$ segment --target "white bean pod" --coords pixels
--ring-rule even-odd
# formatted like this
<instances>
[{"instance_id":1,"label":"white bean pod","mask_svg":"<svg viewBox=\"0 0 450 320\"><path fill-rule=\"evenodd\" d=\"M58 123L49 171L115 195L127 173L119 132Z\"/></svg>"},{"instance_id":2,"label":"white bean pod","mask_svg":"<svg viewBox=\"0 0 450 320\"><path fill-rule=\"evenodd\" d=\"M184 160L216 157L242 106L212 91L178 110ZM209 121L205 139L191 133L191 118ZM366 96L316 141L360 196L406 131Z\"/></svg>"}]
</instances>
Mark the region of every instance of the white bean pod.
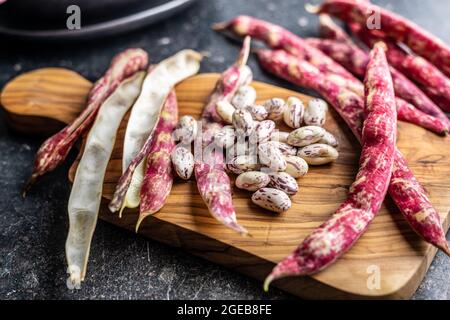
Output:
<instances>
[{"instance_id":1,"label":"white bean pod","mask_svg":"<svg viewBox=\"0 0 450 320\"><path fill-rule=\"evenodd\" d=\"M177 174L181 179L185 180L189 180L192 175L194 167L194 157L192 153L184 147L178 146L173 151L171 155L172 164Z\"/></svg>"},{"instance_id":2,"label":"white bean pod","mask_svg":"<svg viewBox=\"0 0 450 320\"><path fill-rule=\"evenodd\" d=\"M251 86L247 85L239 88L232 100L231 103L236 109L243 109L248 107L249 106L254 104L256 100L256 95L257 97L256 90Z\"/></svg>"},{"instance_id":3,"label":"white bean pod","mask_svg":"<svg viewBox=\"0 0 450 320\"><path fill-rule=\"evenodd\" d=\"M196 135L197 137L198 127L197 120L191 116L187 115L181 117L174 132L174 137L175 141L180 141L184 144L188 144L192 143L195 139Z\"/></svg>"},{"instance_id":4,"label":"white bean pod","mask_svg":"<svg viewBox=\"0 0 450 320\"><path fill-rule=\"evenodd\" d=\"M263 105L266 109L268 113L268 119L270 120L277 121L282 119L285 108L285 102L283 99L279 98L273 98L264 102Z\"/></svg>"},{"instance_id":5,"label":"white bean pod","mask_svg":"<svg viewBox=\"0 0 450 320\"><path fill-rule=\"evenodd\" d=\"M271 143L265 143L258 146L258 153L260 161L262 165L266 166L275 172L284 171L287 165L283 155L281 151Z\"/></svg>"},{"instance_id":6,"label":"white bean pod","mask_svg":"<svg viewBox=\"0 0 450 320\"><path fill-rule=\"evenodd\" d=\"M305 111L305 107L302 101L299 99L295 97L289 97L286 102L286 104L283 116L284 122L290 127L296 129L301 127L303 120Z\"/></svg>"},{"instance_id":7,"label":"white bean pod","mask_svg":"<svg viewBox=\"0 0 450 320\"><path fill-rule=\"evenodd\" d=\"M270 181L268 187L280 190L290 196L297 194L299 187L297 181L291 176L288 173L284 172L271 172L273 173L269 173Z\"/></svg>"},{"instance_id":8,"label":"white bean pod","mask_svg":"<svg viewBox=\"0 0 450 320\"><path fill-rule=\"evenodd\" d=\"M326 120L326 114L328 107L327 103L324 100L320 99L313 99L309 101L309 102L304 115L304 123L305 125L316 126L320 126L320 127L324 125Z\"/></svg>"},{"instance_id":9,"label":"white bean pod","mask_svg":"<svg viewBox=\"0 0 450 320\"><path fill-rule=\"evenodd\" d=\"M262 188L255 192L252 196L252 202L257 205L263 208L274 212L281 213L286 211L291 208L292 204L290 199L288 195L282 191L276 189L270 188Z\"/></svg>"},{"instance_id":10,"label":"white bean pod","mask_svg":"<svg viewBox=\"0 0 450 320\"><path fill-rule=\"evenodd\" d=\"M239 109L234 112L232 121L238 135L246 136L250 136L255 128L255 124L253 119L251 115L248 111L243 109Z\"/></svg>"},{"instance_id":11,"label":"white bean pod","mask_svg":"<svg viewBox=\"0 0 450 320\"><path fill-rule=\"evenodd\" d=\"M276 125L275 124L272 120L265 120L258 123L257 124L255 129L249 138L250 143L253 144L264 143L270 140L272 134L275 129Z\"/></svg>"},{"instance_id":12,"label":"white bean pod","mask_svg":"<svg viewBox=\"0 0 450 320\"><path fill-rule=\"evenodd\" d=\"M305 160L300 157L293 155L287 155L289 156L285 156L285 158L287 165L285 172L289 174L291 176L296 179L303 177L308 173L309 168L308 164Z\"/></svg>"},{"instance_id":13,"label":"white bean pod","mask_svg":"<svg viewBox=\"0 0 450 320\"><path fill-rule=\"evenodd\" d=\"M227 101L219 101L216 106L216 110L219 115L225 123L230 124L232 124L233 120L233 115L235 111L236 110L234 106Z\"/></svg>"},{"instance_id":14,"label":"white bean pod","mask_svg":"<svg viewBox=\"0 0 450 320\"><path fill-rule=\"evenodd\" d=\"M338 159L339 155L337 150L331 146L324 144L313 144L303 148L298 151L298 156L302 158L310 165L322 165L327 164L333 162Z\"/></svg>"},{"instance_id":15,"label":"white bean pod","mask_svg":"<svg viewBox=\"0 0 450 320\"><path fill-rule=\"evenodd\" d=\"M236 180L235 183L238 188L241 189L253 192L265 187L269 184L270 180L270 179L269 175L263 172L255 171L248 171L250 172L245 172L239 175Z\"/></svg>"},{"instance_id":16,"label":"white bean pod","mask_svg":"<svg viewBox=\"0 0 450 320\"><path fill-rule=\"evenodd\" d=\"M289 134L288 139L288 144L298 147L302 147L316 143L322 139L326 132L323 128L316 126L306 126L295 130Z\"/></svg>"}]
</instances>

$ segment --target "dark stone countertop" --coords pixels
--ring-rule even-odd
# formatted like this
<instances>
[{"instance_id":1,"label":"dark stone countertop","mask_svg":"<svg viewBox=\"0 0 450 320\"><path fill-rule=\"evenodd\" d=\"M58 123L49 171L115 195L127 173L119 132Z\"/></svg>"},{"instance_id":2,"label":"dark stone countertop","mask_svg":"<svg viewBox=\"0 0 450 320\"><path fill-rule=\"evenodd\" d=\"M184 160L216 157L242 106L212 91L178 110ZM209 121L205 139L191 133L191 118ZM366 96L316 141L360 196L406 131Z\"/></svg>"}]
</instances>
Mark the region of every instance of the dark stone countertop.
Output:
<instances>
[{"instance_id":1,"label":"dark stone countertop","mask_svg":"<svg viewBox=\"0 0 450 320\"><path fill-rule=\"evenodd\" d=\"M260 283L242 275L173 248L146 239L103 222L99 221L93 240L89 264L88 276L81 290L72 292L67 290L65 282L67 276L65 270L64 244L68 226L66 209L70 190L67 178L67 171L74 155L63 166L44 178L29 195L26 200L22 199L19 192L29 173L34 155L42 139L37 137L21 136L7 130L4 115L0 113L0 242L0 299L264 299L284 299L292 297L275 289L265 294ZM149 51L152 61L157 61L186 47L210 53L210 57L204 61L201 72L218 72L225 69L235 58L238 47L209 29L210 23L226 20L238 14L250 14L276 22L304 36L317 36L316 18L306 13L302 6L307 1L290 0L200 0L194 6L164 22L126 35L89 42L63 45L49 44L19 44L3 39L0 54L0 88L13 77L23 72L42 67L58 66L73 69L91 80L97 79L107 67L112 56L127 47L143 47ZM428 1L414 0L376 1L410 18L450 43L448 15L450 2L437 0ZM439 252L424 280L413 299L450 299L450 264L448 258ZM250 63L256 79L292 88L289 84L276 80L261 72L253 57Z\"/></svg>"}]
</instances>

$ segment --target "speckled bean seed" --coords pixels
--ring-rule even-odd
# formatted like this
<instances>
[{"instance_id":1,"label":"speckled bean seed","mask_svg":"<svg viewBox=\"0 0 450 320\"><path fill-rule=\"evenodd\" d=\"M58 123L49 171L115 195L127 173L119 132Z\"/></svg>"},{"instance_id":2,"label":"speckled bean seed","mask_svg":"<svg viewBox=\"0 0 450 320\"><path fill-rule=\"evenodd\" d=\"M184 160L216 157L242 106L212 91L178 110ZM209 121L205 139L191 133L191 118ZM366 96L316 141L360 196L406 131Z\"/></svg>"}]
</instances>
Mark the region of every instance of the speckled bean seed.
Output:
<instances>
[{"instance_id":1,"label":"speckled bean seed","mask_svg":"<svg viewBox=\"0 0 450 320\"><path fill-rule=\"evenodd\" d=\"M288 132L284 132L276 130L272 135L272 141L279 141L277 142L287 143L287 140L290 133Z\"/></svg>"},{"instance_id":2,"label":"speckled bean seed","mask_svg":"<svg viewBox=\"0 0 450 320\"><path fill-rule=\"evenodd\" d=\"M283 155L296 155L298 151L298 149L297 148L286 143L275 141L270 141L269 143L277 148L281 151Z\"/></svg>"},{"instance_id":3,"label":"speckled bean seed","mask_svg":"<svg viewBox=\"0 0 450 320\"><path fill-rule=\"evenodd\" d=\"M305 125L316 126L322 126L325 124L326 118L326 114L328 107L327 103L324 100L320 99L313 99L309 101L309 102L304 115L304 123Z\"/></svg>"},{"instance_id":4,"label":"speckled bean seed","mask_svg":"<svg viewBox=\"0 0 450 320\"><path fill-rule=\"evenodd\" d=\"M305 126L307 127L302 127L293 131L289 135L288 140L288 144L298 147L303 147L312 144L316 143L322 139L326 132L323 128L316 126Z\"/></svg>"},{"instance_id":5,"label":"speckled bean seed","mask_svg":"<svg viewBox=\"0 0 450 320\"><path fill-rule=\"evenodd\" d=\"M286 102L286 104L283 116L284 122L290 127L296 129L301 127L303 120L305 111L305 107L302 101L299 99L295 97L289 97Z\"/></svg>"},{"instance_id":6,"label":"speckled bean seed","mask_svg":"<svg viewBox=\"0 0 450 320\"><path fill-rule=\"evenodd\" d=\"M219 101L216 106L216 108L217 112L224 122L228 124L232 124L233 119L233 115L235 111L235 107L228 102L226 101Z\"/></svg>"},{"instance_id":7,"label":"speckled bean seed","mask_svg":"<svg viewBox=\"0 0 450 320\"><path fill-rule=\"evenodd\" d=\"M257 160L255 156L243 155L241 155L234 158L233 158L227 166L228 170L234 173L239 175L245 172L254 171L255 171L259 170L260 166L257 162Z\"/></svg>"},{"instance_id":8,"label":"speckled bean seed","mask_svg":"<svg viewBox=\"0 0 450 320\"><path fill-rule=\"evenodd\" d=\"M283 99L279 98L273 98L264 102L263 105L266 109L268 113L268 119L276 121L282 119L285 108L285 102Z\"/></svg>"},{"instance_id":9,"label":"speckled bean seed","mask_svg":"<svg viewBox=\"0 0 450 320\"><path fill-rule=\"evenodd\" d=\"M236 130L237 135L250 136L252 133L254 129L255 125L254 121L251 115L248 111L243 109L239 109L234 112L232 121L234 126Z\"/></svg>"},{"instance_id":10,"label":"speckled bean seed","mask_svg":"<svg viewBox=\"0 0 450 320\"><path fill-rule=\"evenodd\" d=\"M251 114L254 120L258 121L262 121L267 119L268 115L268 113L265 107L261 105L260 105L255 104L251 105L246 108Z\"/></svg>"},{"instance_id":11,"label":"speckled bean seed","mask_svg":"<svg viewBox=\"0 0 450 320\"><path fill-rule=\"evenodd\" d=\"M235 131L233 126L227 125L229 126L225 126L216 133L214 139L215 144L221 148L228 148L234 145L235 139Z\"/></svg>"},{"instance_id":12,"label":"speckled bean seed","mask_svg":"<svg viewBox=\"0 0 450 320\"><path fill-rule=\"evenodd\" d=\"M174 137L175 141L182 141L183 144L188 144L192 143L197 135L198 130L198 126L197 122L192 116L186 115L179 119L179 121L174 132Z\"/></svg>"},{"instance_id":13,"label":"speckled bean seed","mask_svg":"<svg viewBox=\"0 0 450 320\"><path fill-rule=\"evenodd\" d=\"M264 143L270 140L272 134L275 129L276 125L274 124L276 123L271 120L265 120L260 122L256 125L255 129L249 138L249 140L251 144Z\"/></svg>"},{"instance_id":14,"label":"speckled bean seed","mask_svg":"<svg viewBox=\"0 0 450 320\"><path fill-rule=\"evenodd\" d=\"M243 109L255 103L256 99L256 91L253 87L246 85L248 86L243 86L239 88L232 100L231 103L236 109Z\"/></svg>"},{"instance_id":15,"label":"speckled bean seed","mask_svg":"<svg viewBox=\"0 0 450 320\"><path fill-rule=\"evenodd\" d=\"M194 156L190 151L183 147L176 147L171 154L171 158L173 166L178 176L183 179L186 180L190 179L192 175L194 167Z\"/></svg>"},{"instance_id":16,"label":"speckled bean seed","mask_svg":"<svg viewBox=\"0 0 450 320\"><path fill-rule=\"evenodd\" d=\"M292 204L290 199L288 195L282 191L276 189L270 188L262 188L255 192L252 196L252 202L257 205L263 208L274 212L281 213L286 211L291 208Z\"/></svg>"},{"instance_id":17,"label":"speckled bean seed","mask_svg":"<svg viewBox=\"0 0 450 320\"><path fill-rule=\"evenodd\" d=\"M287 195L292 196L298 193L299 187L297 181L291 176L288 173L284 172L272 172L274 173L269 173L270 180L269 187L285 192Z\"/></svg>"},{"instance_id":18,"label":"speckled bean seed","mask_svg":"<svg viewBox=\"0 0 450 320\"><path fill-rule=\"evenodd\" d=\"M296 179L303 177L308 173L309 168L308 164L305 160L300 157L292 155L287 155L289 156L285 156L285 158L287 165L285 172L289 174L291 176Z\"/></svg>"},{"instance_id":19,"label":"speckled bean seed","mask_svg":"<svg viewBox=\"0 0 450 320\"><path fill-rule=\"evenodd\" d=\"M238 188L253 192L265 187L269 184L270 180L270 179L269 175L263 172L255 171L251 171L249 172L245 172L239 175L236 180L235 183Z\"/></svg>"},{"instance_id":20,"label":"speckled bean seed","mask_svg":"<svg viewBox=\"0 0 450 320\"><path fill-rule=\"evenodd\" d=\"M269 167L272 171L277 172L286 170L286 162L284 156L280 150L271 143L265 143L258 146L258 151L259 159L262 165Z\"/></svg>"},{"instance_id":21,"label":"speckled bean seed","mask_svg":"<svg viewBox=\"0 0 450 320\"><path fill-rule=\"evenodd\" d=\"M339 143L334 135L329 132L325 132L324 136L322 138L318 143L322 144L326 144L331 146L335 148L339 146Z\"/></svg>"},{"instance_id":22,"label":"speckled bean seed","mask_svg":"<svg viewBox=\"0 0 450 320\"><path fill-rule=\"evenodd\" d=\"M303 148L298 151L298 156L302 158L310 165L322 165L330 163L335 161L340 156L337 150L331 146L324 144L313 144Z\"/></svg>"}]
</instances>

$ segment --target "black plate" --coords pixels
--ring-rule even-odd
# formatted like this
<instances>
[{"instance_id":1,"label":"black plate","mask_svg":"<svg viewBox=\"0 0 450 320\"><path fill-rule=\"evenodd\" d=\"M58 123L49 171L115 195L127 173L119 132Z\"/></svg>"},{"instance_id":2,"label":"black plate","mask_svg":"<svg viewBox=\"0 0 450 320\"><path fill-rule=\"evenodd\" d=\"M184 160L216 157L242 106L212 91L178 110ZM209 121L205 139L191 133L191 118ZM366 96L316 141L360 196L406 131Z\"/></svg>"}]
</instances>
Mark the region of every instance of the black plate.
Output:
<instances>
[{"instance_id":1,"label":"black plate","mask_svg":"<svg viewBox=\"0 0 450 320\"><path fill-rule=\"evenodd\" d=\"M129 0L127 6L107 5L105 0L95 0L104 4L104 8L90 8L83 10L83 1L79 0L81 12L81 30L68 30L66 26L66 20L69 15L65 11L66 7L56 6L43 10L41 5L41 12L36 8L19 6L11 0L0 6L0 34L17 38L26 39L59 40L91 39L100 36L104 37L130 31L161 20L187 7L197 0L149 0L145 1ZM43 4L46 0L32 1ZM78 2L76 0L72 0L72 4Z\"/></svg>"}]
</instances>

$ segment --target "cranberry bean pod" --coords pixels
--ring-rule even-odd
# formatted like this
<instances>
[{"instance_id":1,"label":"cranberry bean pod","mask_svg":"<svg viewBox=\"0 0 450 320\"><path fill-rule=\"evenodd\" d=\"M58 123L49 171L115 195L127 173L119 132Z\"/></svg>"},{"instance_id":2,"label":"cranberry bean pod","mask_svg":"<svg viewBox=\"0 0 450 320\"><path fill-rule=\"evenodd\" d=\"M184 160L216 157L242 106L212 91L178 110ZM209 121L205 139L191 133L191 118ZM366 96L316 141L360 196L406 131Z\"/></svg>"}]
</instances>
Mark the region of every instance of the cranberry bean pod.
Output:
<instances>
[{"instance_id":1,"label":"cranberry bean pod","mask_svg":"<svg viewBox=\"0 0 450 320\"><path fill-rule=\"evenodd\" d=\"M315 90L321 94L335 109L342 117L358 139L361 139L362 122L364 109L364 102L359 96L332 82L315 67L308 63L290 55L283 51L262 50L257 52L260 62L266 69L274 74L295 84ZM389 192L403 215L415 232L425 240L443 251L450 256L450 249L447 243L439 214L430 202L424 189L408 167L406 161L400 151L396 149L396 157Z\"/></svg>"},{"instance_id":2,"label":"cranberry bean pod","mask_svg":"<svg viewBox=\"0 0 450 320\"><path fill-rule=\"evenodd\" d=\"M140 225L145 218L157 212L163 207L172 188L174 178L171 160L170 156L172 151L175 146L175 143L172 137L172 132L177 124L178 114L178 106L175 91L172 90L167 99L155 132L155 139L150 150L147 162L145 174L140 194L141 200L139 217L136 226L136 233Z\"/></svg>"},{"instance_id":3,"label":"cranberry bean pod","mask_svg":"<svg viewBox=\"0 0 450 320\"><path fill-rule=\"evenodd\" d=\"M308 6L309 10L315 13L323 13L332 15L341 19L348 23L355 23L365 28L367 21L367 17L375 11L380 17L380 30L387 36L405 44L411 48L414 52L428 60L438 68L445 74L450 77L450 47L441 40L419 26L401 16L390 11L365 1L341 0L328 0L319 7Z\"/></svg>"},{"instance_id":4,"label":"cranberry bean pod","mask_svg":"<svg viewBox=\"0 0 450 320\"><path fill-rule=\"evenodd\" d=\"M212 216L229 228L241 234L248 234L248 231L237 222L236 213L232 201L231 182L226 172L222 153L213 151L209 156L203 156L202 159L196 159L194 170L199 192L207 207ZM213 134L223 126L221 118L218 114L216 108L218 102L224 100L230 102L238 89L243 85L247 85L251 78L246 65L250 50L250 36L244 40L244 45L236 62L222 74L203 111L202 118L203 127L214 127ZM208 141L203 141L207 147Z\"/></svg>"},{"instance_id":5,"label":"cranberry bean pod","mask_svg":"<svg viewBox=\"0 0 450 320\"><path fill-rule=\"evenodd\" d=\"M271 281L283 277L297 275L308 275L316 273L330 265L343 254L349 250L365 231L379 210L387 192L395 156L397 117L394 90L382 42L372 50L365 83L366 89L366 111L367 116L362 133L362 142L363 146L360 161L360 167L355 181L350 188L347 199L330 219L313 231L294 252L277 265L266 280L265 284L266 288Z\"/></svg>"},{"instance_id":6,"label":"cranberry bean pod","mask_svg":"<svg viewBox=\"0 0 450 320\"><path fill-rule=\"evenodd\" d=\"M269 46L274 49L283 49L294 55L297 55L305 59L317 67L321 71L338 75L344 78L351 79L355 78L344 68L315 48L308 45L302 38L279 26L266 21L247 16L238 16L228 22L219 23L214 26L214 30L227 30L239 36L250 36L256 39L263 41Z\"/></svg>"}]
</instances>

